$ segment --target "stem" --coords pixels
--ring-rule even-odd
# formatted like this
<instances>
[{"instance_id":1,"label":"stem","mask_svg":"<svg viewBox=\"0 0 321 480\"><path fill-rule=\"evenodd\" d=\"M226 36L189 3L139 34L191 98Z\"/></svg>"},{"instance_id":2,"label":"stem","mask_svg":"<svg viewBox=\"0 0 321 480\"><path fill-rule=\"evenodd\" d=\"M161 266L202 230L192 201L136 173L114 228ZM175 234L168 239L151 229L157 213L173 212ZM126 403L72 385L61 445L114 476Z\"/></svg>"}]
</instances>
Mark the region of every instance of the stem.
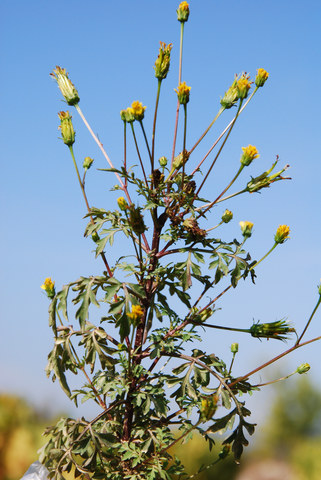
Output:
<instances>
[{"instance_id":1,"label":"stem","mask_svg":"<svg viewBox=\"0 0 321 480\"><path fill-rule=\"evenodd\" d=\"M298 345L306 332L311 322L313 317L317 310L321 302L321 294L319 298L319 299L316 305L313 310L311 315L303 331L298 339L296 343L296 345Z\"/></svg>"},{"instance_id":2,"label":"stem","mask_svg":"<svg viewBox=\"0 0 321 480\"><path fill-rule=\"evenodd\" d=\"M180 39L180 48L179 67L178 84L182 83L181 82L182 72L182 62L183 44L184 26L184 22L181 22ZM179 112L180 104L178 99L177 101L176 118L175 120L174 135L172 152L171 165L172 166L174 160L175 154L176 141L177 135Z\"/></svg>"},{"instance_id":3,"label":"stem","mask_svg":"<svg viewBox=\"0 0 321 480\"><path fill-rule=\"evenodd\" d=\"M235 120L236 116L227 126L222 132L200 163L197 166L194 170L191 175L193 176L200 167L217 144L231 126ZM240 115L245 108L256 92L258 88L256 87L248 99L239 112L238 115Z\"/></svg>"},{"instance_id":4,"label":"stem","mask_svg":"<svg viewBox=\"0 0 321 480\"><path fill-rule=\"evenodd\" d=\"M216 121L218 119L225 109L224 107L221 107L217 114L213 120L205 131L194 145L189 152L189 156L191 154L203 139L209 131Z\"/></svg>"},{"instance_id":5,"label":"stem","mask_svg":"<svg viewBox=\"0 0 321 480\"><path fill-rule=\"evenodd\" d=\"M181 187L182 191L184 188L184 184L185 168L185 164L187 159L187 157L185 161L186 147L186 139L187 121L187 106L188 105L184 104L184 127L183 146L183 158L182 177Z\"/></svg>"},{"instance_id":6,"label":"stem","mask_svg":"<svg viewBox=\"0 0 321 480\"><path fill-rule=\"evenodd\" d=\"M85 192L84 185L81 179L78 168L75 158L73 148L72 146L69 146L69 150L71 154L73 162L76 172L80 187L87 207L88 212L90 215L90 219L92 224L94 225L94 221L91 214L91 210L88 201L87 197ZM102 258L106 268L109 276L113 278L113 273L110 268L106 258L104 252L100 252L102 253L100 254Z\"/></svg>"},{"instance_id":7,"label":"stem","mask_svg":"<svg viewBox=\"0 0 321 480\"><path fill-rule=\"evenodd\" d=\"M148 142L147 138L143 124L143 121L141 120L139 121L141 126L142 130L146 145L150 159L150 161L152 157Z\"/></svg>"},{"instance_id":8,"label":"stem","mask_svg":"<svg viewBox=\"0 0 321 480\"><path fill-rule=\"evenodd\" d=\"M232 122L229 130L223 142L208 171L196 194L197 195L198 195L200 191L208 177L213 167L223 148L234 126L239 115L243 100L241 98L237 112Z\"/></svg>"},{"instance_id":9,"label":"stem","mask_svg":"<svg viewBox=\"0 0 321 480\"><path fill-rule=\"evenodd\" d=\"M152 138L152 150L151 159L152 173L154 169L154 157L155 143L155 139L156 123L158 107L160 92L161 84L162 80L160 79L158 79L157 93L156 97L156 101L155 108L153 125ZM153 184L153 179L152 182Z\"/></svg>"},{"instance_id":10,"label":"stem","mask_svg":"<svg viewBox=\"0 0 321 480\"><path fill-rule=\"evenodd\" d=\"M260 387L270 385L287 379L296 374L297 373L296 371L288 375L272 381L259 384L253 385L251 386L254 387Z\"/></svg>"},{"instance_id":11,"label":"stem","mask_svg":"<svg viewBox=\"0 0 321 480\"><path fill-rule=\"evenodd\" d=\"M251 267L250 266L250 270L252 270L256 267L275 249L278 244L276 242L269 251L257 262Z\"/></svg>"},{"instance_id":12,"label":"stem","mask_svg":"<svg viewBox=\"0 0 321 480\"><path fill-rule=\"evenodd\" d=\"M133 122L130 122L131 127L134 140L136 148L137 153L139 158L140 163L144 177L146 186L148 185L147 180L143 164L139 150L135 133L134 129Z\"/></svg>"},{"instance_id":13,"label":"stem","mask_svg":"<svg viewBox=\"0 0 321 480\"><path fill-rule=\"evenodd\" d=\"M127 140L126 136L127 132L127 123L128 122L124 121L124 168L127 174ZM125 183L124 184L126 188L127 186L127 176L125 179Z\"/></svg>"}]
</instances>

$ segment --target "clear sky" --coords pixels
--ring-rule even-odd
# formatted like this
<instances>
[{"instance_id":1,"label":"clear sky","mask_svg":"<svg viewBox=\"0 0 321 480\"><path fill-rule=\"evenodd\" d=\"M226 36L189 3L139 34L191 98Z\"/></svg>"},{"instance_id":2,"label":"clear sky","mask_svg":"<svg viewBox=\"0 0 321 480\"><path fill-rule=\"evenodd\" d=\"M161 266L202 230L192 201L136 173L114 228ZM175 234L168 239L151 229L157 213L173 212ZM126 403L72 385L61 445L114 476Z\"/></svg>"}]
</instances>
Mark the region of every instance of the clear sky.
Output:
<instances>
[{"instance_id":1,"label":"clear sky","mask_svg":"<svg viewBox=\"0 0 321 480\"><path fill-rule=\"evenodd\" d=\"M46 357L52 345L52 335L47 325L48 301L39 288L45 277L52 276L58 287L81 276L101 273L100 259L94 260L92 242L83 237L85 208L68 151L59 138L57 111L66 109L56 85L48 75L56 65L65 66L80 94L82 108L116 166L120 166L122 155L122 124L118 112L138 99L147 105L145 125L150 135L157 83L152 69L161 41L173 43L172 63L169 75L162 87L155 154L170 156L175 115L179 37L179 27L175 11L179 2L171 0L158 1L48 0L3 0L1 7L2 82L1 95L1 148L2 164L1 187L1 311L0 390L18 393L52 410L69 406L60 389L44 377ZM246 219L255 223L253 236L247 244L254 258L259 258L272 246L274 234L279 223L291 226L291 239L275 251L268 260L258 268L256 285L244 284L227 295L218 306L217 323L249 327L253 320L272 321L285 317L292 321L300 332L317 300L317 286L321 276L320 238L321 234L320 211L320 91L321 65L319 59L321 5L319 1L273 0L256 2L190 0L191 15L185 30L183 78L192 87L188 113L188 145L194 143L218 111L220 97L232 82L234 74L247 70L253 77L257 68L264 67L270 74L267 84L256 95L240 118L204 192L208 197L222 190L238 167L242 146L256 144L261 157L246 170L236 187L243 187L252 175L256 176L271 166L276 155L280 156L280 166L290 163L292 181L278 183L261 195L238 197L222 205L218 215L227 207L234 212L234 222L219 234L228 239L240 236L238 222ZM96 160L86 182L91 205L108 209L115 207L118 194L109 190L115 182L111 175L97 171L93 168L106 168L106 163L76 114L72 111L77 137L75 152L80 165L87 154ZM248 339L240 334L231 336L209 332L203 346L228 359L231 341L240 341L240 371L249 370L286 348L284 344ZM285 371L290 372L303 362L311 363L311 375L318 379L320 343L316 343L291 355L283 364ZM231 111L226 113L195 156L195 161L205 153L219 132L231 120ZM321 312L307 335L307 339L321 334ZM118 249L110 258L117 258L126 244L120 242ZM263 401L266 393L260 393L257 400Z\"/></svg>"}]
</instances>

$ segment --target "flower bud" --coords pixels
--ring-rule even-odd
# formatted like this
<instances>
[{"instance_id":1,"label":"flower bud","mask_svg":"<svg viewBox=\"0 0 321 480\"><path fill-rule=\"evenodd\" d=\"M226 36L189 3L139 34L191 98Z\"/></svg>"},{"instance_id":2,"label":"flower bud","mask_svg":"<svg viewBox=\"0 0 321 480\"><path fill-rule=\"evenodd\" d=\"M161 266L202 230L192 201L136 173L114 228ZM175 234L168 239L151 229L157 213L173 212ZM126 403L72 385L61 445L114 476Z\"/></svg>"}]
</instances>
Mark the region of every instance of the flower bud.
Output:
<instances>
[{"instance_id":1,"label":"flower bud","mask_svg":"<svg viewBox=\"0 0 321 480\"><path fill-rule=\"evenodd\" d=\"M121 121L122 119L125 123L127 120L126 121L127 116L126 115L126 111L127 110L123 109L120 111Z\"/></svg>"},{"instance_id":2,"label":"flower bud","mask_svg":"<svg viewBox=\"0 0 321 480\"><path fill-rule=\"evenodd\" d=\"M178 156L177 155L174 159L173 164L172 166L173 170L178 170L185 164L188 159L188 155L186 150L184 156L182 151Z\"/></svg>"},{"instance_id":3,"label":"flower bud","mask_svg":"<svg viewBox=\"0 0 321 480\"><path fill-rule=\"evenodd\" d=\"M225 109L228 109L235 105L239 97L239 95L238 90L236 86L237 82L237 76L234 81L227 91L225 93L223 98L221 98L220 103Z\"/></svg>"},{"instance_id":4,"label":"flower bud","mask_svg":"<svg viewBox=\"0 0 321 480\"><path fill-rule=\"evenodd\" d=\"M307 373L310 369L311 368L309 364L308 363L304 363L302 364L297 368L296 372L299 374L303 374Z\"/></svg>"},{"instance_id":5,"label":"flower bud","mask_svg":"<svg viewBox=\"0 0 321 480\"><path fill-rule=\"evenodd\" d=\"M165 167L166 166L168 161L166 157L164 156L163 156L159 158L159 163L161 167Z\"/></svg>"},{"instance_id":6,"label":"flower bud","mask_svg":"<svg viewBox=\"0 0 321 480\"><path fill-rule=\"evenodd\" d=\"M93 232L91 236L93 241L96 243L98 242L100 238L97 232Z\"/></svg>"},{"instance_id":7,"label":"flower bud","mask_svg":"<svg viewBox=\"0 0 321 480\"><path fill-rule=\"evenodd\" d=\"M138 101L134 101L131 106L131 108L133 111L134 118L139 121L143 120L144 116L144 112L146 108L142 103Z\"/></svg>"},{"instance_id":8,"label":"flower bud","mask_svg":"<svg viewBox=\"0 0 321 480\"><path fill-rule=\"evenodd\" d=\"M321 282L319 286L318 284L318 288L317 286L318 289L318 292L321 297Z\"/></svg>"},{"instance_id":9,"label":"flower bud","mask_svg":"<svg viewBox=\"0 0 321 480\"><path fill-rule=\"evenodd\" d=\"M242 234L245 238L247 238L251 237L252 233L253 225L255 225L251 222L247 221L240 221L239 224L241 228Z\"/></svg>"},{"instance_id":10,"label":"flower bud","mask_svg":"<svg viewBox=\"0 0 321 480\"><path fill-rule=\"evenodd\" d=\"M54 288L55 282L52 281L50 277L49 277L47 278L46 278L43 285L41 285L41 289L45 290L45 291L47 295L50 299L54 298L55 294L55 286Z\"/></svg>"},{"instance_id":11,"label":"flower bud","mask_svg":"<svg viewBox=\"0 0 321 480\"><path fill-rule=\"evenodd\" d=\"M237 80L236 85L237 90L239 99L243 100L243 99L247 98L249 90L250 90L252 81L251 83L249 80L249 76L245 74L243 74L240 79Z\"/></svg>"},{"instance_id":12,"label":"flower bud","mask_svg":"<svg viewBox=\"0 0 321 480\"><path fill-rule=\"evenodd\" d=\"M85 157L83 164L83 168L87 170L89 169L94 161L95 160L90 157Z\"/></svg>"},{"instance_id":13,"label":"flower bud","mask_svg":"<svg viewBox=\"0 0 321 480\"><path fill-rule=\"evenodd\" d=\"M169 70L170 62L170 53L172 48L172 44L170 44L166 45L164 42L160 42L160 47L158 56L156 60L154 68L155 72L155 77L161 80L165 79Z\"/></svg>"},{"instance_id":14,"label":"flower bud","mask_svg":"<svg viewBox=\"0 0 321 480\"><path fill-rule=\"evenodd\" d=\"M118 205L120 209L120 210L124 211L128 208L128 204L124 197L119 197L117 200Z\"/></svg>"},{"instance_id":15,"label":"flower bud","mask_svg":"<svg viewBox=\"0 0 321 480\"><path fill-rule=\"evenodd\" d=\"M227 445L224 445L222 449L219 453L218 455L220 459L222 459L226 458L229 454L231 448L229 444L225 444Z\"/></svg>"},{"instance_id":16,"label":"flower bud","mask_svg":"<svg viewBox=\"0 0 321 480\"><path fill-rule=\"evenodd\" d=\"M277 159L269 170L256 177L252 177L251 181L247 183L246 190L250 193L258 192L260 189L267 188L273 183L280 180L290 179L290 177L282 177L281 174L290 167L287 165L280 171L272 175L268 175L272 172L278 161Z\"/></svg>"},{"instance_id":17,"label":"flower bud","mask_svg":"<svg viewBox=\"0 0 321 480\"><path fill-rule=\"evenodd\" d=\"M213 315L213 310L211 308L207 308L201 312L199 316L200 320L200 321L204 322Z\"/></svg>"},{"instance_id":18,"label":"flower bud","mask_svg":"<svg viewBox=\"0 0 321 480\"><path fill-rule=\"evenodd\" d=\"M228 223L232 220L233 216L233 213L227 209L226 209L221 218L221 219L224 223Z\"/></svg>"},{"instance_id":19,"label":"flower bud","mask_svg":"<svg viewBox=\"0 0 321 480\"><path fill-rule=\"evenodd\" d=\"M248 147L242 147L243 153L241 156L240 161L243 166L249 166L252 162L252 161L260 156L256 147L251 145L246 146Z\"/></svg>"},{"instance_id":20,"label":"flower bud","mask_svg":"<svg viewBox=\"0 0 321 480\"><path fill-rule=\"evenodd\" d=\"M190 13L189 6L188 2L184 1L182 1L179 5L177 12L177 20L183 23L187 21Z\"/></svg>"},{"instance_id":21,"label":"flower bud","mask_svg":"<svg viewBox=\"0 0 321 480\"><path fill-rule=\"evenodd\" d=\"M286 225L280 225L278 228L276 233L274 239L277 244L281 244L285 242L289 237L290 231L290 227Z\"/></svg>"},{"instance_id":22,"label":"flower bud","mask_svg":"<svg viewBox=\"0 0 321 480\"><path fill-rule=\"evenodd\" d=\"M68 105L75 105L79 103L80 99L77 91L75 87L72 83L68 76L68 74L65 69L57 66L50 75L57 81L58 86Z\"/></svg>"},{"instance_id":23,"label":"flower bud","mask_svg":"<svg viewBox=\"0 0 321 480\"><path fill-rule=\"evenodd\" d=\"M129 224L134 232L138 235L139 235L145 232L146 228L143 217L141 213L141 208L137 207L135 207L132 203L129 208Z\"/></svg>"},{"instance_id":24,"label":"flower bud","mask_svg":"<svg viewBox=\"0 0 321 480\"><path fill-rule=\"evenodd\" d=\"M257 70L257 74L255 80L255 84L258 88L263 86L268 78L269 74L267 71L262 68L260 68Z\"/></svg>"},{"instance_id":25,"label":"flower bud","mask_svg":"<svg viewBox=\"0 0 321 480\"><path fill-rule=\"evenodd\" d=\"M239 344L237 343L232 343L231 346L231 351L234 355L235 354L238 352L239 348Z\"/></svg>"},{"instance_id":26,"label":"flower bud","mask_svg":"<svg viewBox=\"0 0 321 480\"><path fill-rule=\"evenodd\" d=\"M180 83L177 90L175 89L174 89L178 96L179 103L182 105L186 105L189 101L189 98L191 87L187 86L185 81L181 83Z\"/></svg>"},{"instance_id":27,"label":"flower bud","mask_svg":"<svg viewBox=\"0 0 321 480\"><path fill-rule=\"evenodd\" d=\"M135 117L133 108L129 107L125 110L125 114L126 122L129 123L133 123L135 121Z\"/></svg>"},{"instance_id":28,"label":"flower bud","mask_svg":"<svg viewBox=\"0 0 321 480\"><path fill-rule=\"evenodd\" d=\"M61 122L60 126L58 128L60 129L63 141L67 146L71 147L75 141L75 133L72 122L72 117L67 110L67 112L62 111L58 113L59 118Z\"/></svg>"},{"instance_id":29,"label":"flower bud","mask_svg":"<svg viewBox=\"0 0 321 480\"><path fill-rule=\"evenodd\" d=\"M144 314L144 311L140 305L132 305L132 309L130 313L127 313L127 316L131 321L133 325L137 326L137 324Z\"/></svg>"}]
</instances>

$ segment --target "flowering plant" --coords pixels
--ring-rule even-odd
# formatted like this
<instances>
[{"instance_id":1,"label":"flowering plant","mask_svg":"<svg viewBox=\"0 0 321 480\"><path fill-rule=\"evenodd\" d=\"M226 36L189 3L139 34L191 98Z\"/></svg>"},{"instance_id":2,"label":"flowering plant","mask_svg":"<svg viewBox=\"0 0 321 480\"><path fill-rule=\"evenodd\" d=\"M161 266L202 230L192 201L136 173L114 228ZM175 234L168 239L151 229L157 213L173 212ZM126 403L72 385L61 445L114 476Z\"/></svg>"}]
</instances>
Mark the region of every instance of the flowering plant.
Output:
<instances>
[{"instance_id":1,"label":"flowering plant","mask_svg":"<svg viewBox=\"0 0 321 480\"><path fill-rule=\"evenodd\" d=\"M87 156L83 163L84 172L82 177L74 153L75 133L70 112L59 112L61 136L70 153L87 210L88 223L85 234L94 241L96 257L101 257L103 270L100 274L81 278L65 285L57 292L53 281L47 277L42 287L50 299L49 324L54 334L54 346L48 357L47 375L58 380L65 394L77 404L79 399L94 401L101 410L93 420L63 418L45 431L48 441L42 450L40 460L48 468L50 478L61 479L65 472L73 471L75 477L138 480L169 479L184 474L184 466L172 453L172 447L179 442L188 440L193 431L199 431L212 449L215 433L226 433L220 453L212 464L222 460L231 453L238 463L249 436L254 433L255 425L248 420L251 413L239 397L263 386L251 383L252 375L292 351L314 340L303 342L303 337L321 301L320 297L302 333L298 335L293 346L268 362L237 377L233 376L233 364L240 346L232 342L230 366L213 352L207 352L195 347L205 329L220 329L243 332L253 337L285 341L297 331L284 319L269 323L255 323L247 329L215 324L215 306L228 291L237 287L240 280L254 281L257 267L274 249L289 239L290 229L285 225L278 226L271 249L259 260L253 260L245 245L253 231L253 222L240 220L240 240L227 241L212 236L211 232L232 221L233 213L227 208L215 226L206 227L217 215L214 207L240 194L257 192L277 181L287 179L281 175L288 166L269 176L274 167L249 181L243 190L230 194L231 187L245 169L260 156L254 145L243 147L238 168L233 178L216 198L203 199L202 190L240 115L259 89L263 87L270 74L260 67L253 82L246 72L236 77L220 101L218 113L199 139L190 147L187 140L187 111L192 89L182 79L182 57L184 29L190 13L188 3L184 1L178 6L177 15L181 28L176 118L171 153L157 160L155 146L157 117L161 88L169 72L172 46L161 42L154 68L157 88L151 139L146 134L144 124L146 107L138 100L119 113L124 129L123 164L115 166L87 121L79 105L80 97L65 68L56 67L52 75L68 105L76 109L108 163L107 173L116 177L121 194L112 209L90 207L85 188L85 177L94 160ZM236 108L234 116L202 160L195 162L193 153L221 115L232 107ZM122 256L114 265L110 264L108 252L116 235L124 235L128 243L128 255ZM132 134L139 166L130 165L127 156L128 128ZM69 374L84 374L86 383L78 389L70 387ZM103 313L98 324L89 320L91 308L101 306ZM183 110L183 131L180 149L176 148L179 115ZM69 300L76 306L76 328L70 323ZM141 128L143 145L139 144L135 128ZM204 163L216 146L217 152L209 164ZM295 371L300 374L309 371L305 363Z\"/></svg>"}]
</instances>

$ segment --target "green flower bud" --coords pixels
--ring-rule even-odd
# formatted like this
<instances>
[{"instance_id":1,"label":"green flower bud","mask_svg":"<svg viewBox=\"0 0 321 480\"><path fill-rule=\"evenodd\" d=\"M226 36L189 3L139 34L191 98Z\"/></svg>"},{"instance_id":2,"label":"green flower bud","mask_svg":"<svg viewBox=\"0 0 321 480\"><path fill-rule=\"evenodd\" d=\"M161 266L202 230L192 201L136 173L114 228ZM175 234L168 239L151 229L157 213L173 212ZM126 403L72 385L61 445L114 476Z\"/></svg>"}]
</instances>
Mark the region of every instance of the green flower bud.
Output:
<instances>
[{"instance_id":1,"label":"green flower bud","mask_svg":"<svg viewBox=\"0 0 321 480\"><path fill-rule=\"evenodd\" d=\"M311 368L309 364L308 363L304 363L302 364L297 368L296 372L299 374L303 374L307 373L310 369Z\"/></svg>"},{"instance_id":2,"label":"green flower bud","mask_svg":"<svg viewBox=\"0 0 321 480\"><path fill-rule=\"evenodd\" d=\"M120 111L120 115L122 120L125 122L127 121L126 118L127 118L126 114L126 110L124 109Z\"/></svg>"},{"instance_id":3,"label":"green flower bud","mask_svg":"<svg viewBox=\"0 0 321 480\"><path fill-rule=\"evenodd\" d=\"M184 156L182 151L178 156L177 155L174 159L173 165L172 166L173 170L178 170L185 164L188 159L188 156L186 150Z\"/></svg>"},{"instance_id":4,"label":"green flower bud","mask_svg":"<svg viewBox=\"0 0 321 480\"><path fill-rule=\"evenodd\" d=\"M154 68L155 72L155 77L161 80L165 79L169 70L170 62L170 53L172 48L172 44L170 44L166 45L164 42L160 42L160 47L158 57L156 60Z\"/></svg>"},{"instance_id":5,"label":"green flower bud","mask_svg":"<svg viewBox=\"0 0 321 480\"><path fill-rule=\"evenodd\" d=\"M243 74L240 79L237 80L236 85L237 90L238 94L238 98L242 100L246 98L247 98L249 90L250 90L252 81L251 83L249 80L249 76L245 74Z\"/></svg>"},{"instance_id":6,"label":"green flower bud","mask_svg":"<svg viewBox=\"0 0 321 480\"><path fill-rule=\"evenodd\" d=\"M163 156L159 158L159 163L161 167L165 167L166 166L168 161L166 157L164 156Z\"/></svg>"},{"instance_id":7,"label":"green flower bud","mask_svg":"<svg viewBox=\"0 0 321 480\"><path fill-rule=\"evenodd\" d=\"M255 225L251 222L247 221L240 221L239 224L241 228L242 234L245 238L247 238L251 237L252 233L253 225Z\"/></svg>"},{"instance_id":8,"label":"green flower bud","mask_svg":"<svg viewBox=\"0 0 321 480\"><path fill-rule=\"evenodd\" d=\"M239 344L237 343L232 343L231 346L231 351L234 355L235 354L238 352L239 348Z\"/></svg>"},{"instance_id":9,"label":"green flower bud","mask_svg":"<svg viewBox=\"0 0 321 480\"><path fill-rule=\"evenodd\" d=\"M92 236L92 239L95 243L99 241L100 238L97 232L93 232L91 238Z\"/></svg>"},{"instance_id":10,"label":"green flower bud","mask_svg":"<svg viewBox=\"0 0 321 480\"><path fill-rule=\"evenodd\" d=\"M213 312L214 311L210 308L209 308L205 309L205 310L201 312L199 316L201 321L204 322L209 318L212 316Z\"/></svg>"},{"instance_id":11,"label":"green flower bud","mask_svg":"<svg viewBox=\"0 0 321 480\"><path fill-rule=\"evenodd\" d=\"M41 289L43 289L46 293L48 298L50 299L54 298L55 294L55 286L54 288L55 282L52 281L50 277L49 277L47 278L46 278L43 285L41 285Z\"/></svg>"},{"instance_id":12,"label":"green flower bud","mask_svg":"<svg viewBox=\"0 0 321 480\"><path fill-rule=\"evenodd\" d=\"M79 103L80 99L77 91L68 76L68 74L65 69L57 66L50 75L57 81L58 86L68 105L75 105Z\"/></svg>"},{"instance_id":13,"label":"green flower bud","mask_svg":"<svg viewBox=\"0 0 321 480\"><path fill-rule=\"evenodd\" d=\"M236 87L237 81L237 75L235 79L235 80L229 88L225 93L223 98L221 98L220 103L225 109L229 109L234 106L237 102L239 97L238 91Z\"/></svg>"},{"instance_id":14,"label":"green flower bud","mask_svg":"<svg viewBox=\"0 0 321 480\"><path fill-rule=\"evenodd\" d=\"M58 113L59 118L61 122L60 126L58 128L60 129L63 141L67 146L71 147L75 141L75 133L72 122L72 118L68 111L66 112L62 111Z\"/></svg>"},{"instance_id":15,"label":"green flower bud","mask_svg":"<svg viewBox=\"0 0 321 480\"><path fill-rule=\"evenodd\" d=\"M83 164L83 168L87 170L89 169L94 161L95 160L90 157L85 157Z\"/></svg>"},{"instance_id":16,"label":"green flower bud","mask_svg":"<svg viewBox=\"0 0 321 480\"><path fill-rule=\"evenodd\" d=\"M144 221L143 217L141 213L141 209L140 207L136 207L132 204L129 208L129 224L134 232L138 235L144 233L147 229L144 223Z\"/></svg>"},{"instance_id":17,"label":"green flower bud","mask_svg":"<svg viewBox=\"0 0 321 480\"><path fill-rule=\"evenodd\" d=\"M233 213L227 209L226 209L221 218L221 219L224 223L228 223L232 220L233 216Z\"/></svg>"},{"instance_id":18,"label":"green flower bud","mask_svg":"<svg viewBox=\"0 0 321 480\"><path fill-rule=\"evenodd\" d=\"M267 323L260 324L260 323L253 324L249 331L253 337L260 338L265 338L269 339L270 338L284 341L288 339L288 333L295 333L295 329L291 327L289 323L285 320L280 320L275 322Z\"/></svg>"},{"instance_id":19,"label":"green flower bud","mask_svg":"<svg viewBox=\"0 0 321 480\"><path fill-rule=\"evenodd\" d=\"M191 87L187 86L185 81L181 83L180 83L177 90L175 89L174 89L178 96L179 103L182 105L186 105L189 101L189 99Z\"/></svg>"},{"instance_id":20,"label":"green flower bud","mask_svg":"<svg viewBox=\"0 0 321 480\"><path fill-rule=\"evenodd\" d=\"M202 398L201 403L200 413L202 421L204 422L210 420L213 416L217 408L218 397L215 393L214 395Z\"/></svg>"},{"instance_id":21,"label":"green flower bud","mask_svg":"<svg viewBox=\"0 0 321 480\"><path fill-rule=\"evenodd\" d=\"M255 85L258 87L263 87L268 78L269 74L267 71L262 68L259 68L257 71L257 75L255 79Z\"/></svg>"},{"instance_id":22,"label":"green flower bud","mask_svg":"<svg viewBox=\"0 0 321 480\"><path fill-rule=\"evenodd\" d=\"M246 146L248 147L242 147L243 153L241 156L240 161L243 166L249 166L252 162L252 161L260 156L256 147L251 145Z\"/></svg>"},{"instance_id":23,"label":"green flower bud","mask_svg":"<svg viewBox=\"0 0 321 480\"><path fill-rule=\"evenodd\" d=\"M183 23L187 21L190 13L189 6L188 2L184 1L182 1L179 5L177 12L177 20Z\"/></svg>"},{"instance_id":24,"label":"green flower bud","mask_svg":"<svg viewBox=\"0 0 321 480\"><path fill-rule=\"evenodd\" d=\"M128 208L128 204L124 197L119 197L117 200L118 205L120 209L120 210L124 211Z\"/></svg>"},{"instance_id":25,"label":"green flower bud","mask_svg":"<svg viewBox=\"0 0 321 480\"><path fill-rule=\"evenodd\" d=\"M274 239L277 244L281 244L285 242L289 237L290 231L290 227L286 225L280 225L278 228L276 233Z\"/></svg>"}]
</instances>

